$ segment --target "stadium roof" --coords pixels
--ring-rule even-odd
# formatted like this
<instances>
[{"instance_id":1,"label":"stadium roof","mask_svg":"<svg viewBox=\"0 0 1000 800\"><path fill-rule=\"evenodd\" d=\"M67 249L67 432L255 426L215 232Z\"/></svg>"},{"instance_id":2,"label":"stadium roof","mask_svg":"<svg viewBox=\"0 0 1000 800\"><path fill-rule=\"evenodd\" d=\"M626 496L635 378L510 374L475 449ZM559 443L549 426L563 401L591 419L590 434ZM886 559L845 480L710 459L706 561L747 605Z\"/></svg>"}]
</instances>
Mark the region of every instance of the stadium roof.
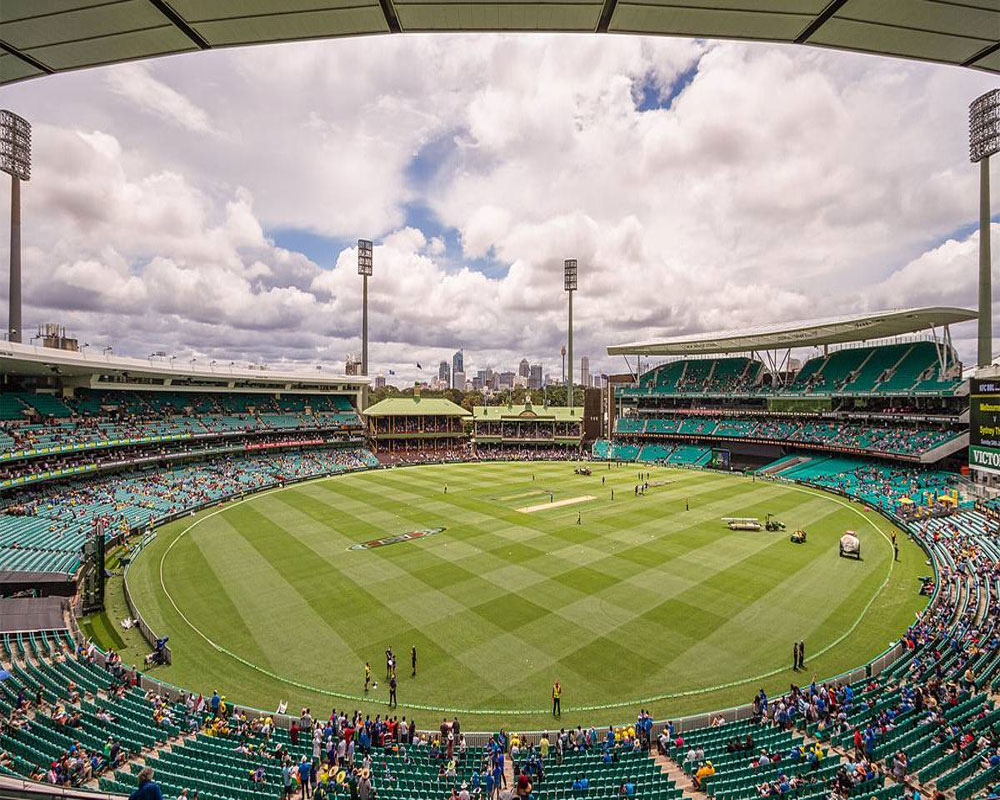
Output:
<instances>
[{"instance_id":1,"label":"stadium roof","mask_svg":"<svg viewBox=\"0 0 1000 800\"><path fill-rule=\"evenodd\" d=\"M465 417L470 416L470 412L446 398L426 398L418 396L394 397L387 398L369 407L362 412L366 417L412 416L432 416Z\"/></svg>"},{"instance_id":2,"label":"stadium roof","mask_svg":"<svg viewBox=\"0 0 1000 800\"><path fill-rule=\"evenodd\" d=\"M96 353L88 350L74 351L2 341L0 345L0 374L27 376L59 377L64 383L105 388L135 388L139 384L148 389L167 388L186 390L224 391L228 389L279 391L320 391L343 390L356 391L369 383L369 378L329 374L313 369L299 371L240 367L234 365L170 360L158 357L143 359Z\"/></svg>"},{"instance_id":3,"label":"stadium roof","mask_svg":"<svg viewBox=\"0 0 1000 800\"><path fill-rule=\"evenodd\" d=\"M805 44L936 62L1000 72L1000 6L993 0L214 0L3 0L0 18L0 84L75 69L144 58L232 46L381 33L444 31L548 31L653 34L719 39L741 39Z\"/></svg>"},{"instance_id":4,"label":"stadium roof","mask_svg":"<svg viewBox=\"0 0 1000 800\"><path fill-rule=\"evenodd\" d=\"M554 421L581 421L583 414L582 407L570 408L566 406L534 406L529 403L523 404L492 406L475 406L472 411L474 419L478 421L499 421L536 420L549 422Z\"/></svg>"},{"instance_id":5,"label":"stadium roof","mask_svg":"<svg viewBox=\"0 0 1000 800\"><path fill-rule=\"evenodd\" d=\"M947 307L930 307L826 318L801 322L753 327L740 330L682 336L651 342L616 345L607 347L608 355L637 355L660 356L737 353L869 341L928 331L934 328L970 321L977 318L977 312L966 309Z\"/></svg>"}]
</instances>

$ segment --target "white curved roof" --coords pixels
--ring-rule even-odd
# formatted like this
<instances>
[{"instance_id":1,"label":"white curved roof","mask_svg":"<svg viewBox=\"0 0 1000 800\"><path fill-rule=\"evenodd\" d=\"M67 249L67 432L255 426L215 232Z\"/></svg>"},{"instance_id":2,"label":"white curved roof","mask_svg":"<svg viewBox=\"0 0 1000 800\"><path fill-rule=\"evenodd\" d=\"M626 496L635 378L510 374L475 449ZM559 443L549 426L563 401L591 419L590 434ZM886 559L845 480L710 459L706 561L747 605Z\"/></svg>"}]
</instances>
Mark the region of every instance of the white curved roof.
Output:
<instances>
[{"instance_id":1,"label":"white curved roof","mask_svg":"<svg viewBox=\"0 0 1000 800\"><path fill-rule=\"evenodd\" d=\"M229 388L298 391L358 390L369 383L369 378L328 373L315 369L250 368L226 362L173 360L163 357L135 358L95 352L88 350L74 351L3 341L0 345L0 373L22 376L58 376L64 381L82 385L113 382L124 388L136 388L135 384L145 385L149 388L164 388L172 385L188 387L195 386L215 391Z\"/></svg>"},{"instance_id":2,"label":"white curved roof","mask_svg":"<svg viewBox=\"0 0 1000 800\"><path fill-rule=\"evenodd\" d=\"M825 318L800 322L752 327L738 330L688 335L655 341L616 345L607 347L608 355L637 355L660 356L736 353L870 341L926 331L976 319L978 313L967 309L948 307L929 307Z\"/></svg>"},{"instance_id":3,"label":"white curved roof","mask_svg":"<svg viewBox=\"0 0 1000 800\"><path fill-rule=\"evenodd\" d=\"M381 33L444 31L546 31L647 34L719 39L727 38L806 44L964 66L1000 73L1000 4L995 0L2 0L0 7L0 84L69 70L169 54L233 46Z\"/></svg>"}]
</instances>

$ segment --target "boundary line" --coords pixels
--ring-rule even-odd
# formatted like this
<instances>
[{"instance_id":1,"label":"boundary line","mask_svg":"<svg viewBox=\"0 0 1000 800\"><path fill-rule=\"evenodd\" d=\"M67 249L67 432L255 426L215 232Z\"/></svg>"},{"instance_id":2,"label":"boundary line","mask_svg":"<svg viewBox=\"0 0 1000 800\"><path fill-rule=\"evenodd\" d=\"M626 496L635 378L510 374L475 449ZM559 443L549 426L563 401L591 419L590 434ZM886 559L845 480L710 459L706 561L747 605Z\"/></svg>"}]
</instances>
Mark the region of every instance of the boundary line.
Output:
<instances>
[{"instance_id":1,"label":"boundary line","mask_svg":"<svg viewBox=\"0 0 1000 800\"><path fill-rule=\"evenodd\" d=\"M163 571L164 561L176 543L203 521L245 502L293 487L277 487L253 494L214 510L191 523L174 538L160 557L159 576L161 589L175 611L188 626L216 651L265 676L284 684L326 696L362 703L382 703L374 698L317 687L272 672L227 649L214 641L192 623L178 606L166 586ZM632 706L641 706L667 700L700 695L759 681L784 672L786 667L779 667L758 675L707 687L620 701L567 707L566 712L587 712L615 709ZM418 710L470 715L499 715L522 716L548 714L550 709L468 709L408 702L403 705ZM888 585L895 562L891 558L887 572L879 588L875 591L851 626L833 641L813 654L811 659L821 656L833 649L854 633L876 600ZM874 520L870 519L853 504L836 495L814 488L784 483L785 488L830 500L850 510L871 525L891 548L891 539ZM316 480L325 480L336 476L324 476ZM295 486L311 483L307 481Z\"/></svg>"}]
</instances>

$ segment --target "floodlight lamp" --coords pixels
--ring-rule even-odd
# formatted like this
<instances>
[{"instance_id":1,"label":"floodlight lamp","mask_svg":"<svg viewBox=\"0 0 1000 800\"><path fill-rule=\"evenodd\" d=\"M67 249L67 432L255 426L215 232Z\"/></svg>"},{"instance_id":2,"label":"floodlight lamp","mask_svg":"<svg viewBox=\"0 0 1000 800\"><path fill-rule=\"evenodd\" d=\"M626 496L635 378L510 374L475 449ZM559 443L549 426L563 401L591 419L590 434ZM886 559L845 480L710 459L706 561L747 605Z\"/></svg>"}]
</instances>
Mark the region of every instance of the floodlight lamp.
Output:
<instances>
[{"instance_id":1,"label":"floodlight lamp","mask_svg":"<svg viewBox=\"0 0 1000 800\"><path fill-rule=\"evenodd\" d=\"M0 110L0 171L24 181L30 180L31 164L31 125L24 119L8 110Z\"/></svg>"},{"instance_id":2,"label":"floodlight lamp","mask_svg":"<svg viewBox=\"0 0 1000 800\"><path fill-rule=\"evenodd\" d=\"M1000 87L984 94L979 97L970 104L969 113L969 137L970 159L974 164L1000 152Z\"/></svg>"},{"instance_id":3,"label":"floodlight lamp","mask_svg":"<svg viewBox=\"0 0 1000 800\"><path fill-rule=\"evenodd\" d=\"M577 285L578 263L576 259L566 259L564 262L564 289L569 292L577 290Z\"/></svg>"},{"instance_id":4,"label":"floodlight lamp","mask_svg":"<svg viewBox=\"0 0 1000 800\"><path fill-rule=\"evenodd\" d=\"M358 239L358 275L372 276L373 256L373 244L371 240Z\"/></svg>"}]
</instances>

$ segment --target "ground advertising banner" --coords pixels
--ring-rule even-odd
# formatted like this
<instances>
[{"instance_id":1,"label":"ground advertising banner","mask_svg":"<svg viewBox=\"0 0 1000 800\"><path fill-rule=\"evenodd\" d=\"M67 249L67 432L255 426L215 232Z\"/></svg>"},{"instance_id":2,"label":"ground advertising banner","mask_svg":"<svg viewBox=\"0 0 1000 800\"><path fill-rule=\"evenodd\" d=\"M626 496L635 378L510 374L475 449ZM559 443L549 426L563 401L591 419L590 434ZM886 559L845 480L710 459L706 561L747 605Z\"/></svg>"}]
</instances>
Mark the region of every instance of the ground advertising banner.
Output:
<instances>
[{"instance_id":1,"label":"ground advertising banner","mask_svg":"<svg viewBox=\"0 0 1000 800\"><path fill-rule=\"evenodd\" d=\"M1000 379L972 379L970 389L970 432L969 463L970 467L1000 474Z\"/></svg>"}]
</instances>

